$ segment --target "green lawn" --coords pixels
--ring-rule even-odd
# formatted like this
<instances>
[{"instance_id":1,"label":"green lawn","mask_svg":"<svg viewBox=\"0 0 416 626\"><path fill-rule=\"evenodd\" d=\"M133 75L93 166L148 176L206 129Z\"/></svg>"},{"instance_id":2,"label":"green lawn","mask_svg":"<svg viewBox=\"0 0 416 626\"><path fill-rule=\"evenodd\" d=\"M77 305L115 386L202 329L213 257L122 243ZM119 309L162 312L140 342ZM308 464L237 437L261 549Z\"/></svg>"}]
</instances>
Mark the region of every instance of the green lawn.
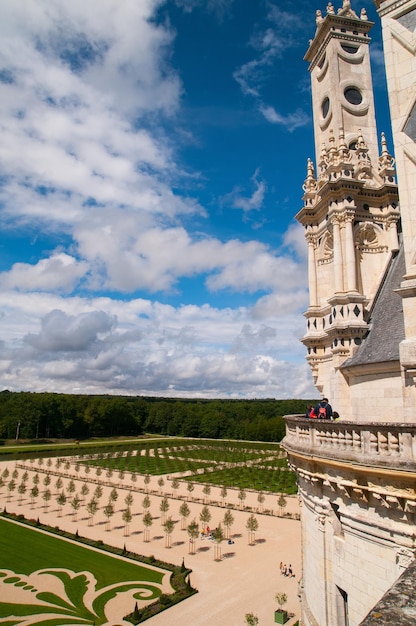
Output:
<instances>
[{"instance_id":1,"label":"green lawn","mask_svg":"<svg viewBox=\"0 0 416 626\"><path fill-rule=\"evenodd\" d=\"M127 450L125 456L119 452L99 454L99 458L82 461L94 465L99 465L104 471L107 467L115 472L126 471L159 476L181 472L189 474L183 479L193 482L199 482L276 493L296 494L297 490L296 475L289 469L286 457L279 444L271 443L213 440L160 439L155 441L141 441L135 451Z\"/></svg>"},{"instance_id":2,"label":"green lawn","mask_svg":"<svg viewBox=\"0 0 416 626\"><path fill-rule=\"evenodd\" d=\"M165 575L170 576L170 572L159 571L131 561L115 558L102 552L93 550L0 518L0 621L11 626L19 624L24 616L35 615L33 623L51 626L61 626L65 624L103 624L108 621L105 611L107 602L117 594L133 590L135 599L152 600L160 596L160 585ZM8 585L21 588L18 593L25 600L12 604L8 599ZM54 590L44 588L45 572L55 580ZM126 605L124 615L135 607ZM34 597L42 603L33 604ZM39 614L45 615L40 623Z\"/></svg>"}]
</instances>

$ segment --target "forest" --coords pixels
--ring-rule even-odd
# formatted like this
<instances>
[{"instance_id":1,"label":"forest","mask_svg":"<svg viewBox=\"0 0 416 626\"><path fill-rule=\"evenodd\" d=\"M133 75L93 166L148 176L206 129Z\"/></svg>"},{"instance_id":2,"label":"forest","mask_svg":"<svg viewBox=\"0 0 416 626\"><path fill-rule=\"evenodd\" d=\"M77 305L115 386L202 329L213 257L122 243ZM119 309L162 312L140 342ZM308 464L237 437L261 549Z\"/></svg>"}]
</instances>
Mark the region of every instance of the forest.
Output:
<instances>
[{"instance_id":1,"label":"forest","mask_svg":"<svg viewBox=\"0 0 416 626\"><path fill-rule=\"evenodd\" d=\"M290 399L286 400L266 399L240 400L218 399L213 400L123 396L58 394L54 393L11 392L7 390L0 392L0 440L13 440L88 439L94 437L136 436L148 433L161 435L261 441L281 441L285 432L284 414L304 414L308 404L314 404L317 400Z\"/></svg>"}]
</instances>

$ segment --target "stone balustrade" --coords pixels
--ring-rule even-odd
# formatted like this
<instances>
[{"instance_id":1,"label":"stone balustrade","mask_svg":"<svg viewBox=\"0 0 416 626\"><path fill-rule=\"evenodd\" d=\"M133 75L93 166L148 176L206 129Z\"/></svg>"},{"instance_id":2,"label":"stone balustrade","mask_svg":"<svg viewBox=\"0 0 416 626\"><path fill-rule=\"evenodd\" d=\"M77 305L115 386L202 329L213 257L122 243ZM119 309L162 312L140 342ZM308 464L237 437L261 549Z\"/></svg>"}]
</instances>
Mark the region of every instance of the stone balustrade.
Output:
<instances>
[{"instance_id":1,"label":"stone balustrade","mask_svg":"<svg viewBox=\"0 0 416 626\"><path fill-rule=\"evenodd\" d=\"M287 452L309 457L325 458L373 467L416 471L416 424L368 422L327 421L312 419L307 419L301 415L289 415L284 418L286 422L286 435L282 443Z\"/></svg>"}]
</instances>

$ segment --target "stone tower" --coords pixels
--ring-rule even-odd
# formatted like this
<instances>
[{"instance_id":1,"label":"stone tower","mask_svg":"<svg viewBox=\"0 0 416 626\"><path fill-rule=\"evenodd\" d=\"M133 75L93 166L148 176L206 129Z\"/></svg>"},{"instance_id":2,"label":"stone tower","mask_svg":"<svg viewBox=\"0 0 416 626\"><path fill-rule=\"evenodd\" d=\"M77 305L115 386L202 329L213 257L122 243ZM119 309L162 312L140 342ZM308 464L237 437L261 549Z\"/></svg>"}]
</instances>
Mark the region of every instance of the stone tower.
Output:
<instances>
[{"instance_id":1,"label":"stone tower","mask_svg":"<svg viewBox=\"0 0 416 626\"><path fill-rule=\"evenodd\" d=\"M400 358L402 369L404 396L404 421L411 422L415 420L416 395L416 215L415 211L416 199L416 2L409 0L375 0L382 21L386 71L389 90L389 100L398 177L405 260L405 272L399 291L403 299L405 338L400 345Z\"/></svg>"},{"instance_id":2,"label":"stone tower","mask_svg":"<svg viewBox=\"0 0 416 626\"><path fill-rule=\"evenodd\" d=\"M301 507L303 571L299 589L302 607L301 626L381 626L416 623L414 580L416 548L416 205L416 0L375 0L382 21L400 204L399 216L394 163L383 136L378 155L368 50L370 24L364 11L358 17L347 0L336 13L330 2L325 16L318 12L316 32L306 56L311 69L317 168L309 160L303 207L296 217L304 226L309 248L310 305L306 313L307 332L303 340L308 349L308 357L319 392L329 397L342 418L337 421L308 419L303 415L286 416L287 434L283 442L291 466L297 473Z\"/></svg>"},{"instance_id":3,"label":"stone tower","mask_svg":"<svg viewBox=\"0 0 416 626\"><path fill-rule=\"evenodd\" d=\"M303 207L295 217L305 228L308 250L310 304L306 314L307 332L303 339L308 351L307 359L312 369L315 384L322 395L327 396L338 412L347 419L357 415L361 401L360 397L355 398L346 372L342 370L343 364L355 354L369 330L369 316L383 276L398 249L398 223L400 218L393 158L389 153L385 138L381 135L381 152L379 154L369 53L369 33L371 26L364 9L359 16L353 11L348 0L344 0L342 7L336 14L332 2L328 4L326 17L318 10L316 32L305 57L310 64L316 157L316 169L309 159L304 187ZM398 357L391 366L400 378ZM390 407L384 405L381 409L390 412Z\"/></svg>"}]
</instances>

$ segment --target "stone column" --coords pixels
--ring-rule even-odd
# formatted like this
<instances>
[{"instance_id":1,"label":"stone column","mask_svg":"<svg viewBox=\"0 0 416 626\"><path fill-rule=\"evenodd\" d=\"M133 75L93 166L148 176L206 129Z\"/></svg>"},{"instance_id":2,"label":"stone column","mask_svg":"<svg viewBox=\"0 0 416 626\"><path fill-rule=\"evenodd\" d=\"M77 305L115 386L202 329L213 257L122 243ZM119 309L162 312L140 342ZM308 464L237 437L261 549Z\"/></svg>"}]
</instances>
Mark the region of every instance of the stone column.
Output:
<instances>
[{"instance_id":1,"label":"stone column","mask_svg":"<svg viewBox=\"0 0 416 626\"><path fill-rule=\"evenodd\" d=\"M356 263L354 242L353 235L353 225L354 215L346 215L345 220L345 245L346 279L346 287L347 291L357 291L356 278Z\"/></svg>"},{"instance_id":2,"label":"stone column","mask_svg":"<svg viewBox=\"0 0 416 626\"><path fill-rule=\"evenodd\" d=\"M395 220L391 220L387 222L387 230L389 237L389 241L390 249L393 253L393 251L397 251L399 249L399 245L397 229L397 221Z\"/></svg>"},{"instance_id":3,"label":"stone column","mask_svg":"<svg viewBox=\"0 0 416 626\"><path fill-rule=\"evenodd\" d=\"M331 221L333 228L333 248L334 270L334 288L335 293L343 292L343 265L342 252L340 231L339 216L334 216Z\"/></svg>"},{"instance_id":4,"label":"stone column","mask_svg":"<svg viewBox=\"0 0 416 626\"><path fill-rule=\"evenodd\" d=\"M317 277L316 258L315 254L316 246L316 237L310 233L306 235L308 247L308 277L309 289L310 305L311 307L318 306L317 281Z\"/></svg>"}]
</instances>

